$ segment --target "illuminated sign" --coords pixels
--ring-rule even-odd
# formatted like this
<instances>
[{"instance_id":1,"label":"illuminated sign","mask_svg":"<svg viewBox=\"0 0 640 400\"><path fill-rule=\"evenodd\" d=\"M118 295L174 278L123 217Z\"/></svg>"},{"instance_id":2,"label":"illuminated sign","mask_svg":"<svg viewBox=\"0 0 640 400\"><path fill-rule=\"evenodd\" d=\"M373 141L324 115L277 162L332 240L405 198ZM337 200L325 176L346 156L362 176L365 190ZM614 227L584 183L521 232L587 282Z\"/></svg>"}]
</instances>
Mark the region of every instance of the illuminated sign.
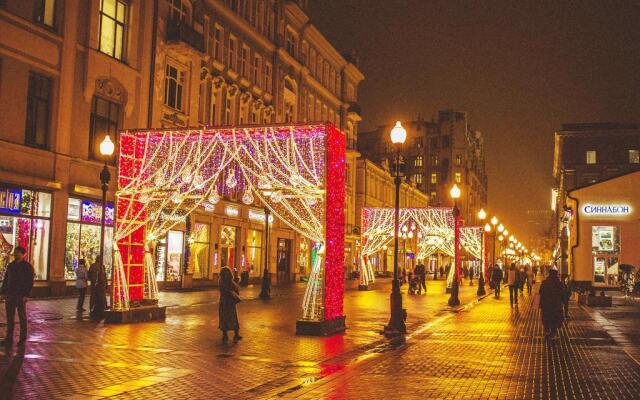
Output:
<instances>
[{"instance_id":1,"label":"illuminated sign","mask_svg":"<svg viewBox=\"0 0 640 400\"><path fill-rule=\"evenodd\" d=\"M81 220L82 222L97 223L101 223L102 211L102 204L103 203L89 200L82 200L82 215ZM113 225L114 221L114 209L113 204L107 204L105 212L105 223L108 225Z\"/></svg>"},{"instance_id":2,"label":"illuminated sign","mask_svg":"<svg viewBox=\"0 0 640 400\"><path fill-rule=\"evenodd\" d=\"M9 188L5 189L0 189L0 212L19 214L20 213L22 198L22 190L17 188Z\"/></svg>"},{"instance_id":3,"label":"illuminated sign","mask_svg":"<svg viewBox=\"0 0 640 400\"><path fill-rule=\"evenodd\" d=\"M263 210L261 210L249 209L248 214L248 218L253 221L258 222L264 223L265 219L265 214ZM269 222L272 223L273 221L273 216L269 214Z\"/></svg>"},{"instance_id":4,"label":"illuminated sign","mask_svg":"<svg viewBox=\"0 0 640 400\"><path fill-rule=\"evenodd\" d=\"M617 216L620 215L629 215L631 212L631 207L626 204L587 204L582 207L583 213L587 215Z\"/></svg>"},{"instance_id":5,"label":"illuminated sign","mask_svg":"<svg viewBox=\"0 0 640 400\"><path fill-rule=\"evenodd\" d=\"M226 215L231 217L235 217L239 216L239 209L236 207L231 205L227 205L225 208L225 213Z\"/></svg>"}]
</instances>

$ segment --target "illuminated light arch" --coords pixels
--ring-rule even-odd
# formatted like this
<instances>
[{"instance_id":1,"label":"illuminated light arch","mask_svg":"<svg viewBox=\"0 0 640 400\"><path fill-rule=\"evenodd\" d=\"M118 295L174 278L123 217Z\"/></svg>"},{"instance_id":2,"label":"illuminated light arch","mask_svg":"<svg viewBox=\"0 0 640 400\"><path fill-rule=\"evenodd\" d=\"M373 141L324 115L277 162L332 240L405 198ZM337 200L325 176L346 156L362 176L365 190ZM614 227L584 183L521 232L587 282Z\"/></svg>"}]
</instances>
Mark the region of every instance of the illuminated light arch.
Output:
<instances>
[{"instance_id":1,"label":"illuminated light arch","mask_svg":"<svg viewBox=\"0 0 640 400\"><path fill-rule=\"evenodd\" d=\"M236 191L244 204L252 204L256 198L284 223L315 244L318 250L304 298L302 320L316 322L341 320L343 325L344 208L345 136L332 125L309 125L257 126L238 128L214 129L125 131L120 134L120 149L117 203L117 217L114 252L113 309L126 311L131 305L146 300L157 300L157 287L151 250L155 242L197 209L212 209L225 194Z\"/></svg>"}]
</instances>

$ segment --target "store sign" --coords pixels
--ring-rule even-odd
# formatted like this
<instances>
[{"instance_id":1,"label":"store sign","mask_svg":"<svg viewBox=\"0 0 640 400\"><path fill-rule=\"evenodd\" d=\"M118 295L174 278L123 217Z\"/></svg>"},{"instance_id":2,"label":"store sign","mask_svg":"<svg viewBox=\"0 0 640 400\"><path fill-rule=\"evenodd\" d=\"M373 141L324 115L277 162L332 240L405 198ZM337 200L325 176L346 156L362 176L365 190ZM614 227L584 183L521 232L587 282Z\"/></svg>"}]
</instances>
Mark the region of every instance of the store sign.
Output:
<instances>
[{"instance_id":1,"label":"store sign","mask_svg":"<svg viewBox=\"0 0 640 400\"><path fill-rule=\"evenodd\" d=\"M631 212L631 207L626 204L585 204L582 209L584 214L589 215L613 216L624 215L629 215Z\"/></svg>"},{"instance_id":2,"label":"store sign","mask_svg":"<svg viewBox=\"0 0 640 400\"><path fill-rule=\"evenodd\" d=\"M249 209L248 214L248 218L253 221L256 222L264 223L265 221L265 213L263 210L259 210ZM269 214L269 222L272 223L273 221L273 216Z\"/></svg>"},{"instance_id":3,"label":"store sign","mask_svg":"<svg viewBox=\"0 0 640 400\"><path fill-rule=\"evenodd\" d=\"M81 222L96 223L101 223L102 209L102 204L99 202L88 200L82 200L82 211ZM114 209L113 205L107 204L105 212L105 223L108 225L113 225L114 221Z\"/></svg>"},{"instance_id":4,"label":"store sign","mask_svg":"<svg viewBox=\"0 0 640 400\"><path fill-rule=\"evenodd\" d=\"M8 213L19 214L21 210L22 198L22 190L18 188L7 188L0 190L0 212L4 212Z\"/></svg>"},{"instance_id":5,"label":"store sign","mask_svg":"<svg viewBox=\"0 0 640 400\"><path fill-rule=\"evenodd\" d=\"M225 213L227 216L234 217L238 217L239 215L239 209L236 207L231 205L227 205L225 208Z\"/></svg>"}]
</instances>

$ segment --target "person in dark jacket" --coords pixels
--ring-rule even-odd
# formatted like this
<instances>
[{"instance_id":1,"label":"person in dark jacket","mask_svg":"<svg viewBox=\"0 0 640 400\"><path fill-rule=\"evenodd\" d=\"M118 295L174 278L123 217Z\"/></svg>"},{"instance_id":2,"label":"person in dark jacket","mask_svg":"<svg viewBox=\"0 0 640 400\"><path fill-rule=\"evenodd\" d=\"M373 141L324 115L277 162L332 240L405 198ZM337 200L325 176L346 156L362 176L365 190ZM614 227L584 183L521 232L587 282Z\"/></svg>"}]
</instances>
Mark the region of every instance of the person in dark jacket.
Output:
<instances>
[{"instance_id":1,"label":"person in dark jacket","mask_svg":"<svg viewBox=\"0 0 640 400\"><path fill-rule=\"evenodd\" d=\"M493 266L492 277L492 281L493 283L495 299L500 297L500 291L503 277L503 273L499 266L497 264Z\"/></svg>"},{"instance_id":2,"label":"person in dark jacket","mask_svg":"<svg viewBox=\"0 0 640 400\"><path fill-rule=\"evenodd\" d=\"M24 259L26 252L24 248L19 246L14 249L14 261L8 264L0 291L0 295L5 299L7 326L6 336L2 342L3 345L9 346L13 343L14 321L16 309L18 313L20 325L20 339L17 345L22 346L26 343L27 335L26 299L30 294L33 286L34 278L34 269L32 265Z\"/></svg>"},{"instance_id":3,"label":"person in dark jacket","mask_svg":"<svg viewBox=\"0 0 640 400\"><path fill-rule=\"evenodd\" d=\"M225 344L228 340L228 331L233 330L234 332L234 342L242 339L239 333L239 325L236 306L240 301L238 284L234 281L232 271L227 267L222 267L219 280L220 299L219 304L219 328L222 332L222 339Z\"/></svg>"},{"instance_id":4,"label":"person in dark jacket","mask_svg":"<svg viewBox=\"0 0 640 400\"><path fill-rule=\"evenodd\" d=\"M107 278L101 256L97 256L95 262L90 267L88 272L89 280L91 281L90 306L90 318L93 320L99 320L103 318L107 305L106 293L107 285Z\"/></svg>"},{"instance_id":5,"label":"person in dark jacket","mask_svg":"<svg viewBox=\"0 0 640 400\"><path fill-rule=\"evenodd\" d=\"M558 271L555 267L550 270L547 278L542 282L539 293L540 295L540 301L539 305L541 310L543 324L545 332L545 338L553 338L556 334L563 321L564 287L558 276Z\"/></svg>"},{"instance_id":6,"label":"person in dark jacket","mask_svg":"<svg viewBox=\"0 0 640 400\"><path fill-rule=\"evenodd\" d=\"M417 276L419 281L418 284L418 294L421 294L423 288L425 292L425 295L427 291L426 284L426 268L422 262L419 262L416 267L414 272Z\"/></svg>"}]
</instances>

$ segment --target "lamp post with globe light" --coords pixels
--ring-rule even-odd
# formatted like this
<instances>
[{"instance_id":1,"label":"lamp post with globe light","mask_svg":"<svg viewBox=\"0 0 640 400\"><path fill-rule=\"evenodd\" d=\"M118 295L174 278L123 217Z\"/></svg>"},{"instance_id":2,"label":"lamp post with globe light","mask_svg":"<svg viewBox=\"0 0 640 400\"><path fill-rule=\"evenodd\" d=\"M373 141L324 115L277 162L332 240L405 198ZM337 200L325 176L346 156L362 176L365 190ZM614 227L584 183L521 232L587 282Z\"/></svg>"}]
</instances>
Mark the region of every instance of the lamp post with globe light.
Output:
<instances>
[{"instance_id":1,"label":"lamp post with globe light","mask_svg":"<svg viewBox=\"0 0 640 400\"><path fill-rule=\"evenodd\" d=\"M454 219L454 250L455 268L454 277L451 288L451 295L448 302L449 306L456 306L460 304L460 301L458 295L459 290L460 268L460 224L461 226L460 212L457 206L457 199L460 198L461 192L458 186L454 184L450 191L450 195L454 201L453 213Z\"/></svg>"},{"instance_id":2,"label":"lamp post with globe light","mask_svg":"<svg viewBox=\"0 0 640 400\"><path fill-rule=\"evenodd\" d=\"M404 319L402 304L402 295L400 291L400 285L398 271L399 224L400 192L401 179L400 172L400 148L406 140L407 134L406 130L402 127L401 122L397 121L390 133L391 142L395 145L396 149L394 182L395 186L395 205L394 228L394 272L392 286L392 291L390 297L390 319L388 323L384 328L384 332L386 336L397 336L406 333L406 327Z\"/></svg>"},{"instance_id":3,"label":"lamp post with globe light","mask_svg":"<svg viewBox=\"0 0 640 400\"><path fill-rule=\"evenodd\" d=\"M115 145L108 134L107 134L99 146L100 153L104 160L104 165L100 175L102 195L101 203L102 203L101 217L99 259L99 270L96 271L97 275L92 277L96 281L92 283L92 290L96 291L90 295L94 298L90 312L91 319L103 319L106 308L106 290L107 286L105 269L104 264L104 252L106 213L107 202L106 197L111 177L108 165L108 161L114 153Z\"/></svg>"},{"instance_id":4,"label":"lamp post with globe light","mask_svg":"<svg viewBox=\"0 0 640 400\"><path fill-rule=\"evenodd\" d=\"M481 246L481 269L479 278L478 283L477 295L481 296L486 294L485 287L484 288L485 282L486 261L485 258L485 237L486 225L482 233ZM480 221L481 226L487 215L483 208L478 213L478 218Z\"/></svg>"}]
</instances>

